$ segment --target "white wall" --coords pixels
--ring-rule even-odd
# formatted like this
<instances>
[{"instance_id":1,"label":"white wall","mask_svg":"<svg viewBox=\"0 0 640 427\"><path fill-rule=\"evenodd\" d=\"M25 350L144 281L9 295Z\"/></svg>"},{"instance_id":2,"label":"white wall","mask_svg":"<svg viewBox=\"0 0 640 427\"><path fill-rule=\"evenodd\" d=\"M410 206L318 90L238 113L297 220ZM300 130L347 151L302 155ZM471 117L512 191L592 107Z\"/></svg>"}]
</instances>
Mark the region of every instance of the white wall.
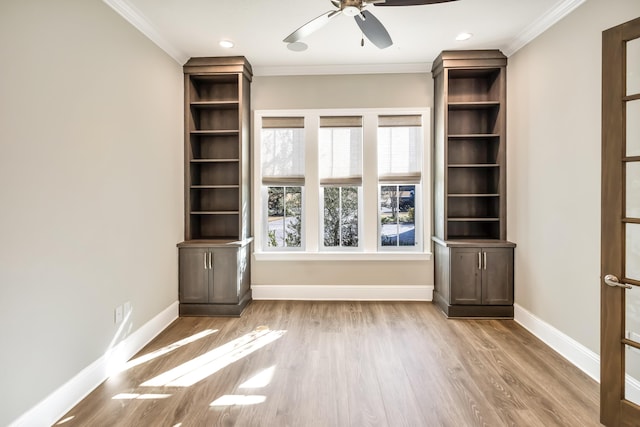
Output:
<instances>
[{"instance_id":1,"label":"white wall","mask_svg":"<svg viewBox=\"0 0 640 427\"><path fill-rule=\"evenodd\" d=\"M312 76L255 77L252 86L252 110L301 109L345 108L431 108L433 104L433 85L430 73L416 74L336 75ZM396 285L413 286L433 286L433 261L278 261L254 260L252 264L252 285L289 286L363 285L390 286ZM429 190L430 185L426 184L425 192ZM431 245L427 242L427 250Z\"/></svg>"},{"instance_id":2,"label":"white wall","mask_svg":"<svg viewBox=\"0 0 640 427\"><path fill-rule=\"evenodd\" d=\"M600 301L600 182L601 164L601 34L603 30L640 16L640 3L636 0L590 0L510 58L508 68L508 239L517 243L515 273L515 295L516 303L594 352L599 353Z\"/></svg>"},{"instance_id":3,"label":"white wall","mask_svg":"<svg viewBox=\"0 0 640 427\"><path fill-rule=\"evenodd\" d=\"M0 425L7 425L104 354L115 336L114 307L129 300L134 310L125 334L131 333L177 300L177 243L182 237L182 75L180 66L99 0L31 0L0 3L0 224L0 367Z\"/></svg>"}]
</instances>

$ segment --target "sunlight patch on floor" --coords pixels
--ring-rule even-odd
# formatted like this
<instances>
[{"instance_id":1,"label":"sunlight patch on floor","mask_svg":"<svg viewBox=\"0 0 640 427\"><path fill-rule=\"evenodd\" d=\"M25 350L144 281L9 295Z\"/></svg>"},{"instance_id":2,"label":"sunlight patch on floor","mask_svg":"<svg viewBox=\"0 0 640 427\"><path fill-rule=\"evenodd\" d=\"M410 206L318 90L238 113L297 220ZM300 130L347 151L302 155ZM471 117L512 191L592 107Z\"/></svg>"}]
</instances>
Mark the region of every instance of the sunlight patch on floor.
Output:
<instances>
[{"instance_id":1,"label":"sunlight patch on floor","mask_svg":"<svg viewBox=\"0 0 640 427\"><path fill-rule=\"evenodd\" d=\"M267 386L271 381L273 377L275 370L275 365L272 366L261 371L240 385L239 388L243 389L250 388L262 388Z\"/></svg>"},{"instance_id":2,"label":"sunlight patch on floor","mask_svg":"<svg viewBox=\"0 0 640 427\"><path fill-rule=\"evenodd\" d=\"M247 334L163 373L141 384L144 387L162 387L166 386L181 387L188 387L204 379L231 364L243 358L283 336L287 332L282 330L272 331L265 327L259 327Z\"/></svg>"},{"instance_id":3,"label":"sunlight patch on floor","mask_svg":"<svg viewBox=\"0 0 640 427\"><path fill-rule=\"evenodd\" d=\"M181 347L196 341L219 331L218 329L212 330L213 329L208 329L195 334L191 336L175 342L160 349L131 360L120 368L119 372L122 372L167 354Z\"/></svg>"},{"instance_id":4,"label":"sunlight patch on floor","mask_svg":"<svg viewBox=\"0 0 640 427\"><path fill-rule=\"evenodd\" d=\"M223 395L211 403L210 406L214 407L239 405L240 406L253 405L262 403L266 401L266 396L260 395Z\"/></svg>"},{"instance_id":5,"label":"sunlight patch on floor","mask_svg":"<svg viewBox=\"0 0 640 427\"><path fill-rule=\"evenodd\" d=\"M66 423L69 422L75 418L75 416L70 416L68 417L67 417L58 422L56 425L61 425Z\"/></svg>"}]
</instances>

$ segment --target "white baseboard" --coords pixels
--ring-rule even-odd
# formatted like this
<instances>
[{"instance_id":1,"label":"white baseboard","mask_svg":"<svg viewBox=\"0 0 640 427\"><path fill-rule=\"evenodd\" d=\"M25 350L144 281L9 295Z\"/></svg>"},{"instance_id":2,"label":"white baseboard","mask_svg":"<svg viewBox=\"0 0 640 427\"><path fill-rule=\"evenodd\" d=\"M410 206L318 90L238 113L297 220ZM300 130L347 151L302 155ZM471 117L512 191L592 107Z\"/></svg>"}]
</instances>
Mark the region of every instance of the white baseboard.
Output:
<instances>
[{"instance_id":1,"label":"white baseboard","mask_svg":"<svg viewBox=\"0 0 640 427\"><path fill-rule=\"evenodd\" d=\"M178 302L176 301L126 338L117 344L98 359L85 368L39 403L10 424L11 427L23 427L52 425L105 380L109 377L111 373L116 372L134 355L178 317Z\"/></svg>"},{"instance_id":2,"label":"white baseboard","mask_svg":"<svg viewBox=\"0 0 640 427\"><path fill-rule=\"evenodd\" d=\"M557 352L596 381L600 382L600 356L536 316L517 304L514 304L514 320Z\"/></svg>"},{"instance_id":3,"label":"white baseboard","mask_svg":"<svg viewBox=\"0 0 640 427\"><path fill-rule=\"evenodd\" d=\"M599 383L600 381L600 356L520 306L516 304L514 306L514 320L581 370ZM640 402L640 381L626 374L625 384L626 399L635 402Z\"/></svg>"},{"instance_id":4,"label":"white baseboard","mask_svg":"<svg viewBox=\"0 0 640 427\"><path fill-rule=\"evenodd\" d=\"M330 300L345 301L432 301L433 293L433 286L415 286L369 285L346 286L338 285L285 285L281 286L273 285L252 285L252 296L254 300L311 300L326 301Z\"/></svg>"}]
</instances>

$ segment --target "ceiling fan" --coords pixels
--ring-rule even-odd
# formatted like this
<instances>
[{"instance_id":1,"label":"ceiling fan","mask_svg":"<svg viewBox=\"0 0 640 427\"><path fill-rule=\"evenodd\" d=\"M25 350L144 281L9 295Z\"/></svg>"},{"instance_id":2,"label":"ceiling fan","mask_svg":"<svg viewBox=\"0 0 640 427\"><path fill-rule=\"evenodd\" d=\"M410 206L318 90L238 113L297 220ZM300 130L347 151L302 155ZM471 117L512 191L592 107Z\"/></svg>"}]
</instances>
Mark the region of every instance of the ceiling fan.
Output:
<instances>
[{"instance_id":1,"label":"ceiling fan","mask_svg":"<svg viewBox=\"0 0 640 427\"><path fill-rule=\"evenodd\" d=\"M390 35L382 24L372 13L364 9L371 4L375 6L406 6L425 5L455 1L457 0L329 0L337 9L329 11L308 22L293 32L283 40L286 43L294 43L308 36L328 23L332 19L341 14L349 16L353 16L362 33L376 46L381 49L387 48L393 44Z\"/></svg>"}]
</instances>

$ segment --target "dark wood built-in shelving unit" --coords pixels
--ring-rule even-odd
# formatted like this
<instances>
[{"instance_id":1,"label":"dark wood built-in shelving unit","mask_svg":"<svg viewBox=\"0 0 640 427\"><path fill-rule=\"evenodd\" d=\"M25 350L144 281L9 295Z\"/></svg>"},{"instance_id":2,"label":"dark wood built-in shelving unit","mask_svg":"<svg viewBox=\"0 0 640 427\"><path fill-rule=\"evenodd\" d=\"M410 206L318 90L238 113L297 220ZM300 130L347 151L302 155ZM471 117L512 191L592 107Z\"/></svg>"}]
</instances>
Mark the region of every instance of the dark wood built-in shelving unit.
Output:
<instances>
[{"instance_id":1,"label":"dark wood built-in shelving unit","mask_svg":"<svg viewBox=\"0 0 640 427\"><path fill-rule=\"evenodd\" d=\"M250 87L253 69L244 57L217 57L213 58L192 58L184 66L185 90L185 241L179 244L180 252L180 313L184 315L239 315L251 297L249 273L250 243L250 160L249 156L250 120Z\"/></svg>"},{"instance_id":2,"label":"dark wood built-in shelving unit","mask_svg":"<svg viewBox=\"0 0 640 427\"><path fill-rule=\"evenodd\" d=\"M436 272L434 300L450 317L513 317L513 243L506 240L506 57L498 50L480 50L475 51L444 51L434 62L433 68L435 108L434 189L434 232Z\"/></svg>"}]
</instances>

